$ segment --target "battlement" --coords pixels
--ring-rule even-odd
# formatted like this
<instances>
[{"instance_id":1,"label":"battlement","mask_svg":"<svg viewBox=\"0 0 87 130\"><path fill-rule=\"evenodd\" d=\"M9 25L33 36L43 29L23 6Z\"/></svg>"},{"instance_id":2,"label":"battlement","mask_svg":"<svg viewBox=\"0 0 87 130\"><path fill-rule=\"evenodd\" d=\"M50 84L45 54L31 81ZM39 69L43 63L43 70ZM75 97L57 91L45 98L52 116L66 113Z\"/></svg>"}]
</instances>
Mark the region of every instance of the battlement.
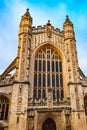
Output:
<instances>
[{"instance_id":1,"label":"battlement","mask_svg":"<svg viewBox=\"0 0 87 130\"><path fill-rule=\"evenodd\" d=\"M32 27L33 33L34 34L39 33L43 33L47 32L47 26L45 24L44 26L40 25L41 26L34 26ZM58 35L63 36L64 36L64 31L59 29L60 28L56 28L52 26L51 27L51 32Z\"/></svg>"}]
</instances>

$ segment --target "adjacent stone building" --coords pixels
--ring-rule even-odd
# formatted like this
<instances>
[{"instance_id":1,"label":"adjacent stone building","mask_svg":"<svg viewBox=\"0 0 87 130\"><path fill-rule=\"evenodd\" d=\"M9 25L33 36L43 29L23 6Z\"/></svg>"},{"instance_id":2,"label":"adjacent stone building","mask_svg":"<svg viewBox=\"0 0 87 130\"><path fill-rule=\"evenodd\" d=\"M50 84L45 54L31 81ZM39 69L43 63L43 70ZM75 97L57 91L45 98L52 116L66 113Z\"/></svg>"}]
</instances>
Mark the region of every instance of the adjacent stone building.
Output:
<instances>
[{"instance_id":1,"label":"adjacent stone building","mask_svg":"<svg viewBox=\"0 0 87 130\"><path fill-rule=\"evenodd\" d=\"M87 78L79 67L78 62L76 46L76 42L74 29L73 24L70 20L68 16L66 16L66 19L63 25L63 29L62 31L58 28L54 28L51 24L49 20L47 24L43 26L32 26L32 16L31 18L28 8L26 12L22 17L19 28L18 41L18 45L17 56L4 72L0 76L0 130L87 130ZM14 74L10 74L14 69Z\"/></svg>"}]
</instances>

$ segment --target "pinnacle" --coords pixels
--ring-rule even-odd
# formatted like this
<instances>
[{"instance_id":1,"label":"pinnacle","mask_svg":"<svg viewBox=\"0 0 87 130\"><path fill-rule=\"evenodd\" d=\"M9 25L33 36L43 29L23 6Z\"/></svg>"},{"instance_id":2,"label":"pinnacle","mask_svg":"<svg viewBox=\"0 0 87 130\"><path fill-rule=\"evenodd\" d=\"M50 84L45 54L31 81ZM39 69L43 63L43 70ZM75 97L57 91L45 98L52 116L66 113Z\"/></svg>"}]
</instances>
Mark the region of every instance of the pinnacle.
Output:
<instances>
[{"instance_id":1,"label":"pinnacle","mask_svg":"<svg viewBox=\"0 0 87 130\"><path fill-rule=\"evenodd\" d=\"M29 9L27 7L25 14L24 13L23 17L30 17Z\"/></svg>"},{"instance_id":2,"label":"pinnacle","mask_svg":"<svg viewBox=\"0 0 87 130\"><path fill-rule=\"evenodd\" d=\"M70 16L66 15L66 19L67 18Z\"/></svg>"},{"instance_id":3,"label":"pinnacle","mask_svg":"<svg viewBox=\"0 0 87 130\"><path fill-rule=\"evenodd\" d=\"M51 25L50 21L49 19L47 25Z\"/></svg>"},{"instance_id":4,"label":"pinnacle","mask_svg":"<svg viewBox=\"0 0 87 130\"><path fill-rule=\"evenodd\" d=\"M48 20L48 23L50 23L50 20Z\"/></svg>"},{"instance_id":5,"label":"pinnacle","mask_svg":"<svg viewBox=\"0 0 87 130\"><path fill-rule=\"evenodd\" d=\"M73 25L71 21L70 20L68 15L66 15L66 19L64 23L64 24L68 24Z\"/></svg>"},{"instance_id":6,"label":"pinnacle","mask_svg":"<svg viewBox=\"0 0 87 130\"><path fill-rule=\"evenodd\" d=\"M28 9L27 7L26 12L29 12L29 8Z\"/></svg>"}]
</instances>

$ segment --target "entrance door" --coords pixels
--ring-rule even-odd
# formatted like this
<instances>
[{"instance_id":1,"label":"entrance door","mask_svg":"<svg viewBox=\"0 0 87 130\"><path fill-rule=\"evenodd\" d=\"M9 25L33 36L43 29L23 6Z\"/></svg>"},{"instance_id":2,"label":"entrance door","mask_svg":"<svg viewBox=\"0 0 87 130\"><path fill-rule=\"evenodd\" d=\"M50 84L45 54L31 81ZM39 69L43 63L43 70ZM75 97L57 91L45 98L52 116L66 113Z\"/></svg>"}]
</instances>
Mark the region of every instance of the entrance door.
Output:
<instances>
[{"instance_id":1,"label":"entrance door","mask_svg":"<svg viewBox=\"0 0 87 130\"><path fill-rule=\"evenodd\" d=\"M42 130L56 130L56 125L54 121L50 118L49 118L43 123Z\"/></svg>"}]
</instances>

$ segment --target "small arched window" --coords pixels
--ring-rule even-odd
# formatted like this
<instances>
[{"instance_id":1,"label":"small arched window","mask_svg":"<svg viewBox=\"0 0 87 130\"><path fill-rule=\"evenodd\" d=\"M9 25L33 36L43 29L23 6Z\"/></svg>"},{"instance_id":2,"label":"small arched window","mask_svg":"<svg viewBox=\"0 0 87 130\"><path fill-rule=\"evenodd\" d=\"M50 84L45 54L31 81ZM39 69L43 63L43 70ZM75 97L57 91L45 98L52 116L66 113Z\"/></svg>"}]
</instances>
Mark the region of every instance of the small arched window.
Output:
<instances>
[{"instance_id":1,"label":"small arched window","mask_svg":"<svg viewBox=\"0 0 87 130\"><path fill-rule=\"evenodd\" d=\"M87 95L86 97L85 95L84 100L85 111L86 117L87 115Z\"/></svg>"},{"instance_id":2,"label":"small arched window","mask_svg":"<svg viewBox=\"0 0 87 130\"><path fill-rule=\"evenodd\" d=\"M64 97L63 86L63 79L62 64L62 60L60 54L56 51L58 50L52 49L54 48L50 46L46 46L44 47L40 50L37 53L35 57L34 66L34 81L33 98L36 99L43 99L47 98L48 92L48 88L52 88L52 91L53 101L56 101L63 98Z\"/></svg>"},{"instance_id":3,"label":"small arched window","mask_svg":"<svg viewBox=\"0 0 87 130\"><path fill-rule=\"evenodd\" d=\"M7 120L8 119L8 115L9 105L9 101L7 97L0 95L0 120Z\"/></svg>"}]
</instances>

